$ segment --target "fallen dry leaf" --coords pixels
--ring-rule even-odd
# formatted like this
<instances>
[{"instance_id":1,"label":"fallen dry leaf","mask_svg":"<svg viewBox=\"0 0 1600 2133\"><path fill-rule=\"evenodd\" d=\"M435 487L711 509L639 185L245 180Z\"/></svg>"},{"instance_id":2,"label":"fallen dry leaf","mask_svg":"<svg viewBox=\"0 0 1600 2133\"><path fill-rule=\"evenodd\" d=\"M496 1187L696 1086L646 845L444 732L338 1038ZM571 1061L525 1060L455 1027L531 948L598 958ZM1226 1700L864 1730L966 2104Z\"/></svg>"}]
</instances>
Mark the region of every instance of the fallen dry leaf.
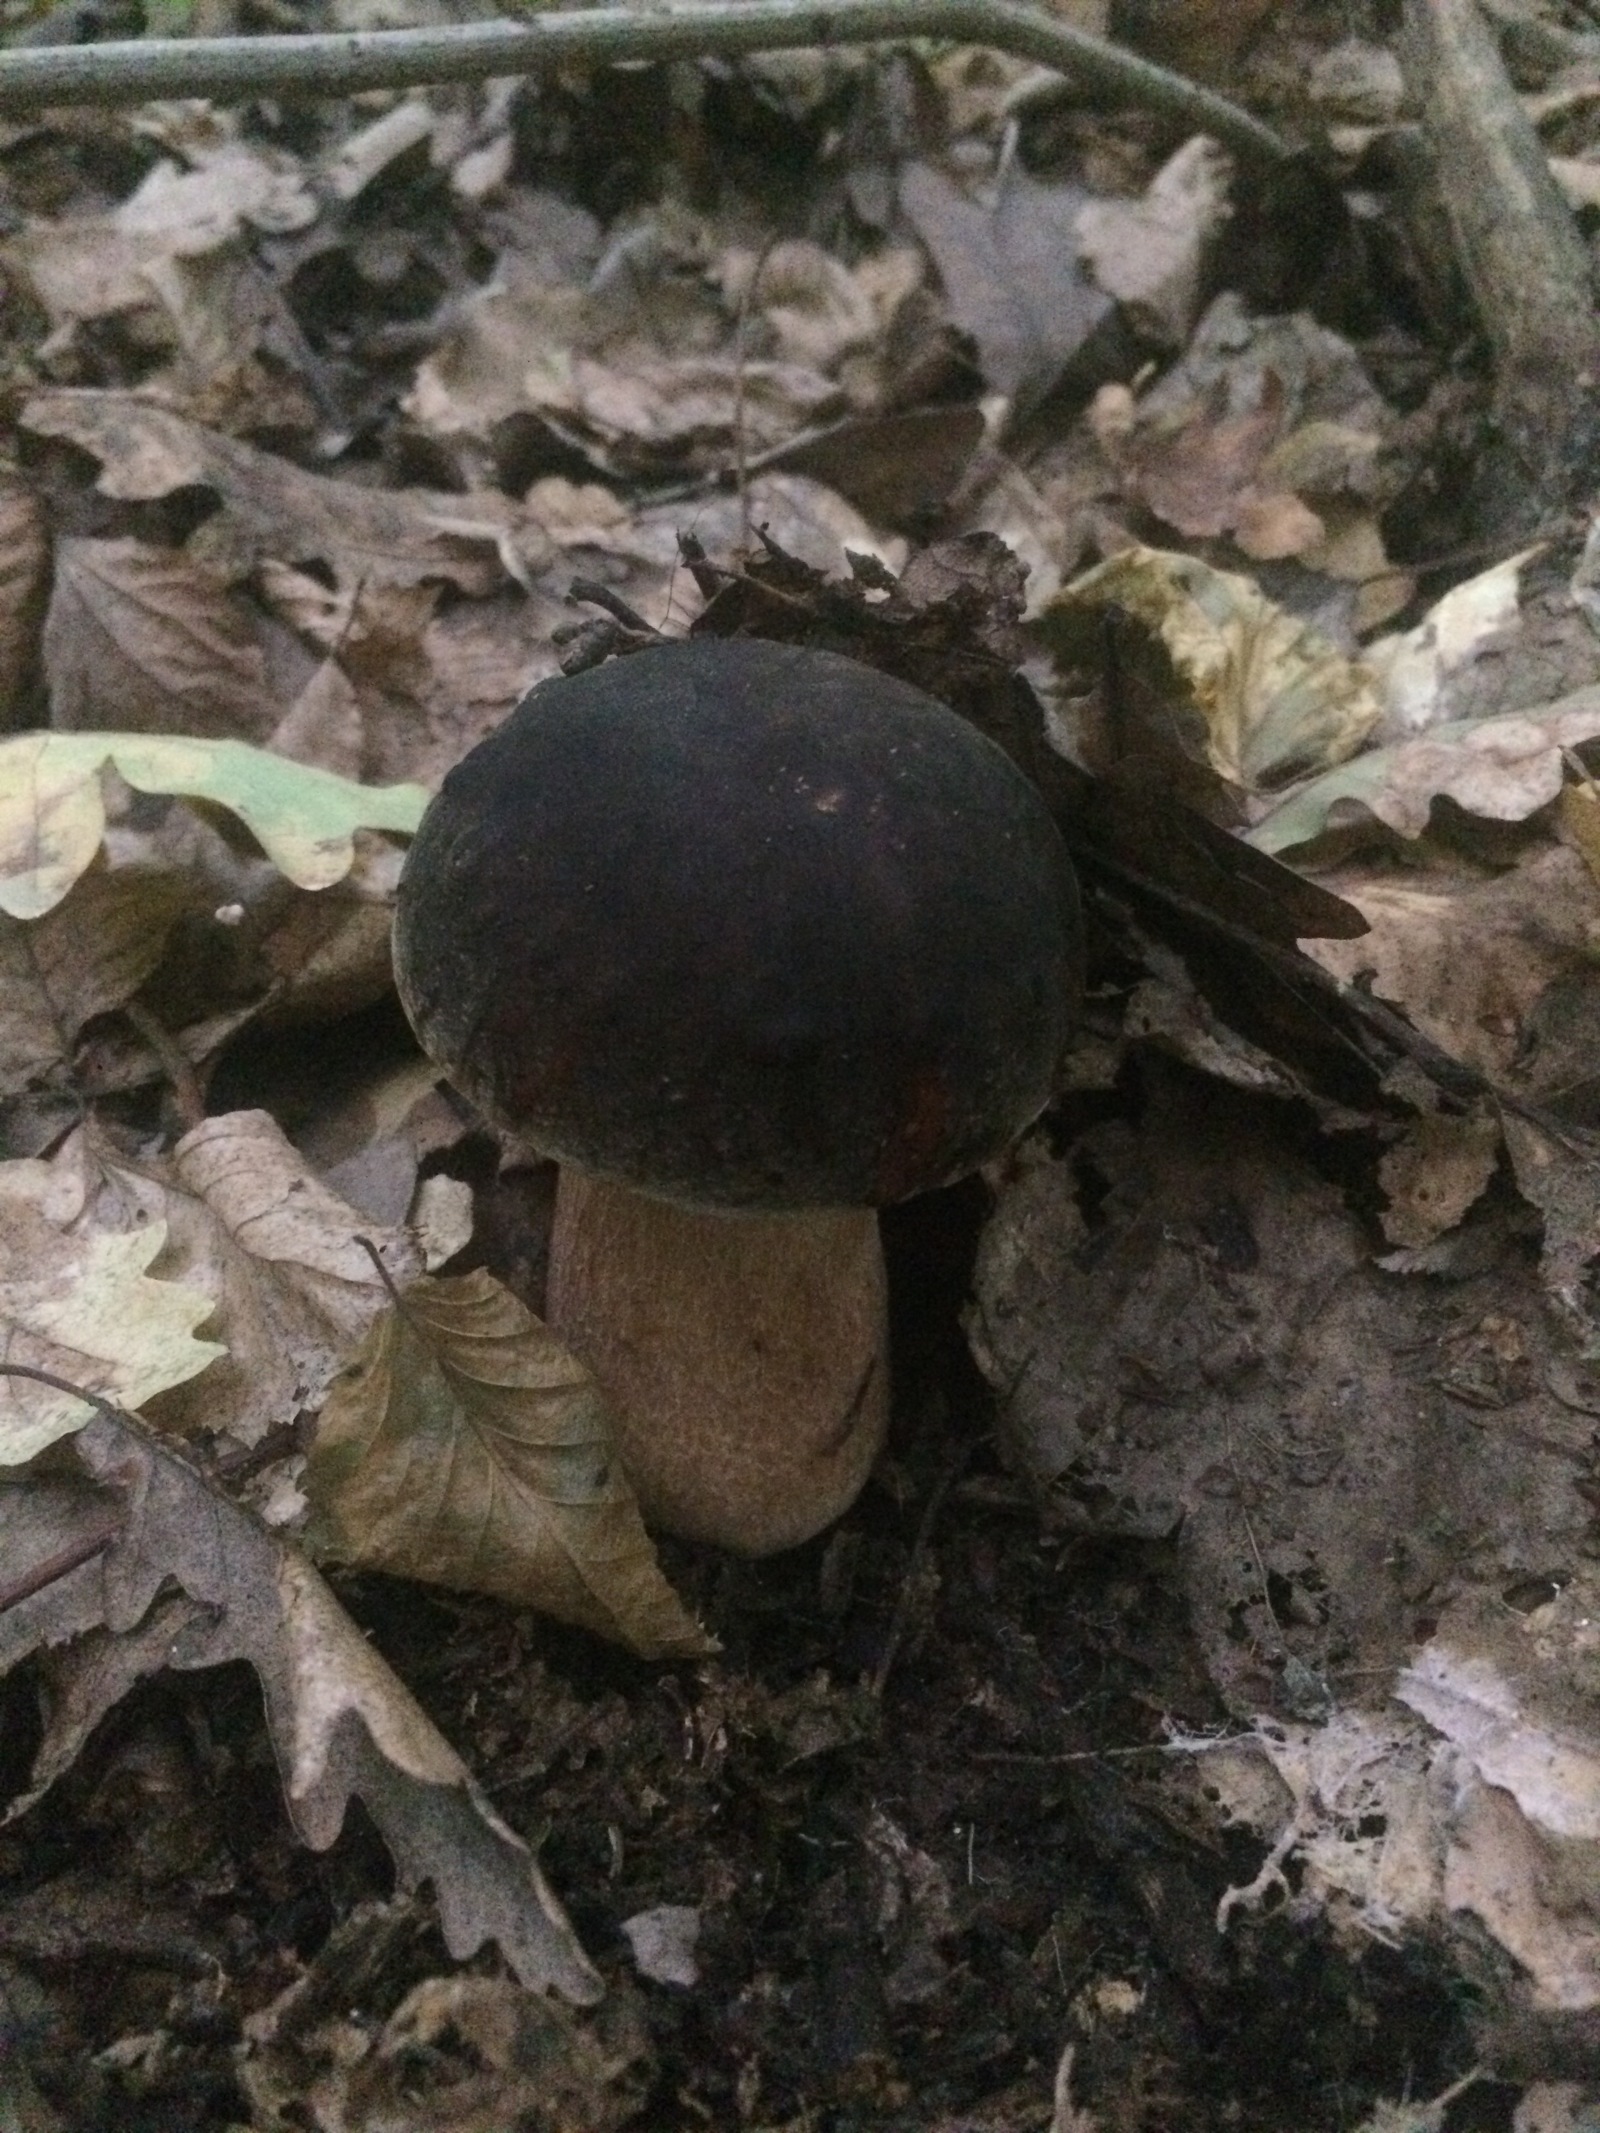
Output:
<instances>
[{"instance_id":1,"label":"fallen dry leaf","mask_svg":"<svg viewBox=\"0 0 1600 2133\"><path fill-rule=\"evenodd\" d=\"M1012 161L994 207L981 204L932 164L912 163L900 174L900 203L934 259L955 325L971 338L990 388L1025 406L1041 399L1108 315L1112 304L1087 276L1078 257L1077 219L1087 197L1081 185L1036 180Z\"/></svg>"},{"instance_id":2,"label":"fallen dry leaf","mask_svg":"<svg viewBox=\"0 0 1600 2133\"><path fill-rule=\"evenodd\" d=\"M303 1480L318 1545L348 1562L498 1596L598 1631L649 1657L701 1655L711 1647L661 1574L630 1489L616 1462L604 1400L588 1371L503 1285L482 1271L455 1279L421 1278L382 1314L325 1401Z\"/></svg>"},{"instance_id":3,"label":"fallen dry leaf","mask_svg":"<svg viewBox=\"0 0 1600 2133\"><path fill-rule=\"evenodd\" d=\"M515 555L517 508L497 491L460 495L405 489L379 490L307 471L290 462L198 424L133 392L77 390L37 394L25 406L21 421L36 434L66 439L101 460L100 491L121 500L151 500L191 486L212 490L223 507L190 545L239 575L264 557L290 563L325 562L344 583L410 584L441 579L470 595L484 596L522 568ZM510 573L502 551L516 564Z\"/></svg>"},{"instance_id":4,"label":"fallen dry leaf","mask_svg":"<svg viewBox=\"0 0 1600 2133\"><path fill-rule=\"evenodd\" d=\"M278 236L306 228L318 218L319 202L300 161L288 152L233 137L198 152L193 140L186 144L187 168L165 157L154 164L112 217L116 228L132 237L167 237L182 254L199 254L228 243L245 228Z\"/></svg>"},{"instance_id":5,"label":"fallen dry leaf","mask_svg":"<svg viewBox=\"0 0 1600 2133\"><path fill-rule=\"evenodd\" d=\"M57 543L54 587L43 635L53 726L62 731L98 730L114 722L120 730L157 733L179 730L199 738L264 741L279 713L267 690L263 657L249 614L218 575L178 550L158 549L133 539L64 539Z\"/></svg>"},{"instance_id":6,"label":"fallen dry leaf","mask_svg":"<svg viewBox=\"0 0 1600 2133\"><path fill-rule=\"evenodd\" d=\"M726 300L735 313L752 312L766 322L777 360L839 379L857 409L875 408L881 397L879 352L905 299L920 285L924 269L919 254L912 248L889 248L848 266L809 239L790 239L760 252L740 246L725 253L717 269Z\"/></svg>"},{"instance_id":7,"label":"fallen dry leaf","mask_svg":"<svg viewBox=\"0 0 1600 2133\"><path fill-rule=\"evenodd\" d=\"M1144 736L1146 746L1178 753L1208 769L1236 794L1269 792L1308 770L1349 757L1379 722L1381 707L1372 676L1300 619L1270 602L1251 581L1184 555L1134 546L1072 581L1041 616L1042 631L1059 660L1080 667L1094 666L1100 617L1113 607L1134 620L1170 671Z\"/></svg>"},{"instance_id":8,"label":"fallen dry leaf","mask_svg":"<svg viewBox=\"0 0 1600 2133\"><path fill-rule=\"evenodd\" d=\"M364 1218L317 1179L268 1113L247 1110L208 1118L181 1139L170 1156L134 1161L97 1134L61 1157L88 1163L95 1179L82 1222L112 1233L162 1224L167 1238L162 1270L207 1299L215 1315L209 1322L229 1351L202 1385L166 1396L152 1414L164 1427L186 1436L204 1428L248 1445L317 1404L384 1305L386 1292L363 1237L380 1255L392 1278L403 1281L420 1270L420 1253L405 1231Z\"/></svg>"},{"instance_id":9,"label":"fallen dry leaf","mask_svg":"<svg viewBox=\"0 0 1600 2133\"><path fill-rule=\"evenodd\" d=\"M381 2028L352 2020L325 2005L333 1980L298 1979L274 2006L251 2020L240 2076L263 2125L289 2124L311 2112L317 2125L359 2133L497 2133L500 2128L559 2128L561 2133L615 2133L638 2117L655 2072L649 2031L637 1999L614 1989L592 2016L583 2017L507 1978L460 1974L425 1979L411 1989Z\"/></svg>"},{"instance_id":10,"label":"fallen dry leaf","mask_svg":"<svg viewBox=\"0 0 1600 2133\"><path fill-rule=\"evenodd\" d=\"M29 722L31 693L36 681L41 652L41 634L50 592L51 546L43 511L32 492L16 483L0 482L0 733Z\"/></svg>"},{"instance_id":11,"label":"fallen dry leaf","mask_svg":"<svg viewBox=\"0 0 1600 2133\"><path fill-rule=\"evenodd\" d=\"M619 473L646 474L678 468L715 470L729 464L741 442L748 453L769 452L808 428L843 413L845 404L839 388L820 372L799 364L768 361L739 361L736 356L709 355L677 358L634 358L625 366L591 357L575 358L571 371L570 411L606 449L609 461Z\"/></svg>"},{"instance_id":12,"label":"fallen dry leaf","mask_svg":"<svg viewBox=\"0 0 1600 2133\"><path fill-rule=\"evenodd\" d=\"M1379 677L1386 704L1383 738L1394 742L1446 723L1454 692L1451 686L1486 650L1503 646L1520 625L1521 572L1541 551L1529 548L1450 588L1412 630L1380 639L1368 646L1366 656Z\"/></svg>"},{"instance_id":13,"label":"fallen dry leaf","mask_svg":"<svg viewBox=\"0 0 1600 2133\"><path fill-rule=\"evenodd\" d=\"M1553 983L1590 964L1600 920L1600 891L1579 854L1562 847L1533 848L1513 867L1487 878L1473 869L1439 867L1410 875L1348 866L1321 878L1366 917L1370 930L1358 940L1306 940L1305 952L1348 985L1360 985L1403 1010L1414 1025L1448 1053L1492 1079L1535 1097L1544 1092L1517 1073L1525 1032L1536 1002Z\"/></svg>"},{"instance_id":14,"label":"fallen dry leaf","mask_svg":"<svg viewBox=\"0 0 1600 2133\"><path fill-rule=\"evenodd\" d=\"M1381 1217L1385 1234L1392 1243L1407 1250L1419 1250L1454 1228L1483 1194L1496 1170L1501 1142L1499 1120L1487 1111L1476 1110L1460 1115L1437 1113L1421 1116L1409 1125L1402 1139L1387 1150L1379 1165L1379 1181L1389 1202Z\"/></svg>"},{"instance_id":15,"label":"fallen dry leaf","mask_svg":"<svg viewBox=\"0 0 1600 2133\"><path fill-rule=\"evenodd\" d=\"M1125 385L1102 387L1089 418L1129 497L1135 497L1175 530L1194 540L1231 533L1242 551L1258 560L1287 557L1312 549L1326 537L1322 520L1290 492L1262 479L1267 458L1283 424L1285 395L1281 380L1268 370L1258 404L1243 413L1229 413L1226 393L1214 390L1176 426L1137 426L1134 399Z\"/></svg>"},{"instance_id":16,"label":"fallen dry leaf","mask_svg":"<svg viewBox=\"0 0 1600 2133\"><path fill-rule=\"evenodd\" d=\"M523 1983L587 2004L600 1997L600 1982L525 1844L499 1818L469 1772L299 1552L218 1491L179 1454L113 1411L100 1409L70 1441L74 1455L96 1486L84 1515L103 1529L107 1496L123 1510L121 1527L101 1553L0 1612L0 1675L46 1650L59 1686L30 1787L8 1812L20 1813L73 1758L95 1724L143 1675L248 1660L259 1677L291 1815L304 1842L324 1851L340 1833L351 1797L361 1798L393 1854L402 1885L433 1882L446 1944L459 1960L492 1939ZM31 1476L0 1489L0 1558L16 1573L44 1556L30 1514Z\"/></svg>"},{"instance_id":17,"label":"fallen dry leaf","mask_svg":"<svg viewBox=\"0 0 1600 2133\"><path fill-rule=\"evenodd\" d=\"M1427 829L1434 801L1445 796L1467 813L1495 821L1522 821L1559 796L1565 775L1565 752L1600 735L1600 686L1588 686L1540 710L1435 725L1417 737L1366 752L1301 785L1255 825L1248 835L1259 849L1278 853L1315 839L1329 829L1356 830L1371 820L1406 838L1417 838Z\"/></svg>"},{"instance_id":18,"label":"fallen dry leaf","mask_svg":"<svg viewBox=\"0 0 1600 2133\"><path fill-rule=\"evenodd\" d=\"M201 1372L225 1352L218 1342L196 1338L196 1328L211 1315L211 1299L198 1290L149 1274L166 1245L165 1226L158 1220L117 1234L76 1223L70 1188L51 1163L25 1159L0 1164L0 1346L7 1361L45 1370L87 1390L135 1406ZM17 1378L0 1378L0 1467L19 1464L88 1421L91 1410L68 1394Z\"/></svg>"},{"instance_id":19,"label":"fallen dry leaf","mask_svg":"<svg viewBox=\"0 0 1600 2133\"><path fill-rule=\"evenodd\" d=\"M1087 200L1078 211L1076 226L1080 248L1099 287L1124 307L1142 334L1166 348L1180 348L1187 342L1198 307L1206 248L1229 217L1230 161L1213 140L1196 135L1167 160L1139 200Z\"/></svg>"}]
</instances>

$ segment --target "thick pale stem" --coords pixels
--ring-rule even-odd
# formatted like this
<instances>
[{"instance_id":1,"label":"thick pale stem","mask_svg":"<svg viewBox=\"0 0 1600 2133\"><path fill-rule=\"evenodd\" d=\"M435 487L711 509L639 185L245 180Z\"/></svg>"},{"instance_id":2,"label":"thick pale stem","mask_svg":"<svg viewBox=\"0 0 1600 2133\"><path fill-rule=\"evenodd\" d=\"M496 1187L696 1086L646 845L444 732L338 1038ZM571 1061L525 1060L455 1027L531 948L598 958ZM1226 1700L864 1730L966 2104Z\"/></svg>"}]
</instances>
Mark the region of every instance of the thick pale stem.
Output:
<instances>
[{"instance_id":1,"label":"thick pale stem","mask_svg":"<svg viewBox=\"0 0 1600 2133\"><path fill-rule=\"evenodd\" d=\"M772 1217L685 1210L564 1168L558 1189L547 1301L548 1320L597 1377L619 1420L619 1452L648 1522L662 1530L758 1556L798 1544L839 1516L855 1498L882 1444L888 1417L885 1274L876 1216L871 1210L828 1210Z\"/></svg>"}]
</instances>

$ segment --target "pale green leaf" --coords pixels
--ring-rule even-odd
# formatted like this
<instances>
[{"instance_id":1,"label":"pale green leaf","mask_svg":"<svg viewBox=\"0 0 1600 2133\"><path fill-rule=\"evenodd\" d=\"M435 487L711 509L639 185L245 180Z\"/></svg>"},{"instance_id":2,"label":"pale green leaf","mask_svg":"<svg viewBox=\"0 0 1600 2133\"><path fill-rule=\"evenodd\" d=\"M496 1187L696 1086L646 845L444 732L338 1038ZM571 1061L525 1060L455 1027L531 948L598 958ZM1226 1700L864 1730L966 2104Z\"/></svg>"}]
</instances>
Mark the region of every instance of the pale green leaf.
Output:
<instances>
[{"instance_id":1,"label":"pale green leaf","mask_svg":"<svg viewBox=\"0 0 1600 2133\"><path fill-rule=\"evenodd\" d=\"M0 909L19 919L38 918L58 904L94 858L106 828L99 774L108 763L137 791L210 801L239 817L286 876L303 889L321 889L343 878L353 862L355 830L366 827L407 834L415 829L428 796L422 787L409 784L370 788L235 740L206 740L173 735L31 732L0 743Z\"/></svg>"}]
</instances>

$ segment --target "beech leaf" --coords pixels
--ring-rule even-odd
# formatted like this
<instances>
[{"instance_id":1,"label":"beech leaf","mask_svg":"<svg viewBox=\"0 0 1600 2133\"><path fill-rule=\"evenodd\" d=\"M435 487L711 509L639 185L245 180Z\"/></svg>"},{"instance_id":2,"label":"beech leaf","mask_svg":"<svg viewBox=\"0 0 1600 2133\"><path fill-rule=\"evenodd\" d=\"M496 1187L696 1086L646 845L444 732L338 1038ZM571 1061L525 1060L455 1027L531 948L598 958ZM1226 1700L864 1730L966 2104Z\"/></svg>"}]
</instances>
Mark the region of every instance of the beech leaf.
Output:
<instances>
[{"instance_id":1,"label":"beech leaf","mask_svg":"<svg viewBox=\"0 0 1600 2133\"><path fill-rule=\"evenodd\" d=\"M713 1646L667 1585L627 1482L613 1456L605 1402L591 1376L554 1335L500 1283L481 1269L458 1279L420 1278L378 1319L325 1403L302 1484L312 1507L312 1536L328 1553L362 1566L491 1594L599 1632L648 1657L701 1655Z\"/></svg>"}]
</instances>

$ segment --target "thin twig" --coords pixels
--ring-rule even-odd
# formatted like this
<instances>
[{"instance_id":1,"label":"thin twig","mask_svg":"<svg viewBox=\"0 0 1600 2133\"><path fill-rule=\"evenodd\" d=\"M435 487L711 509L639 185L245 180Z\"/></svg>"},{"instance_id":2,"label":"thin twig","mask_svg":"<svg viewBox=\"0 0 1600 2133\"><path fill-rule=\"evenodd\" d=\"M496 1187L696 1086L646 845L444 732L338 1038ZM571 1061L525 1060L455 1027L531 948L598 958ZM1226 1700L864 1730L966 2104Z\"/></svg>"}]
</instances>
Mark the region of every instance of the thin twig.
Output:
<instances>
[{"instance_id":1,"label":"thin twig","mask_svg":"<svg viewBox=\"0 0 1600 2133\"><path fill-rule=\"evenodd\" d=\"M751 523L746 425L747 373L747 343L749 314L754 304L757 290L777 240L776 234L769 236L759 252L748 280L740 295L735 332L735 388L734 411L735 478L739 509L739 554L747 553L751 544Z\"/></svg>"},{"instance_id":2,"label":"thin twig","mask_svg":"<svg viewBox=\"0 0 1600 2133\"><path fill-rule=\"evenodd\" d=\"M922 38L986 45L1067 74L1087 92L1164 113L1250 158L1276 160L1289 152L1281 137L1232 101L1020 0L681 0L679 5L642 9L611 7L551 13L520 23L499 21L393 31L134 41L14 50L0 54L0 115L33 118L50 105L133 104L156 98L212 97L222 101L291 96L328 97L368 90L542 72L571 62L606 64Z\"/></svg>"},{"instance_id":3,"label":"thin twig","mask_svg":"<svg viewBox=\"0 0 1600 2133\"><path fill-rule=\"evenodd\" d=\"M122 1535L127 1521L124 1510L108 1513L106 1520L53 1554L0 1581L0 1614L19 1604L101 1554ZM55 1373L31 1366L0 1362L0 1376L33 1381L80 1400L103 1417L121 1421L125 1412L100 1396Z\"/></svg>"},{"instance_id":4,"label":"thin twig","mask_svg":"<svg viewBox=\"0 0 1600 2133\"><path fill-rule=\"evenodd\" d=\"M186 1133L205 1121L206 1113L204 1092L194 1067L172 1034L153 1012L135 1000L124 1006L125 1018L158 1061L167 1078L183 1129Z\"/></svg>"},{"instance_id":5,"label":"thin twig","mask_svg":"<svg viewBox=\"0 0 1600 2133\"><path fill-rule=\"evenodd\" d=\"M1210 1737L1199 1737L1062 1752L971 1751L969 1759L976 1763L1058 1767L1093 1762L1134 1758L1149 1755L1194 1755L1253 1741L1256 1737L1251 1731Z\"/></svg>"}]
</instances>

